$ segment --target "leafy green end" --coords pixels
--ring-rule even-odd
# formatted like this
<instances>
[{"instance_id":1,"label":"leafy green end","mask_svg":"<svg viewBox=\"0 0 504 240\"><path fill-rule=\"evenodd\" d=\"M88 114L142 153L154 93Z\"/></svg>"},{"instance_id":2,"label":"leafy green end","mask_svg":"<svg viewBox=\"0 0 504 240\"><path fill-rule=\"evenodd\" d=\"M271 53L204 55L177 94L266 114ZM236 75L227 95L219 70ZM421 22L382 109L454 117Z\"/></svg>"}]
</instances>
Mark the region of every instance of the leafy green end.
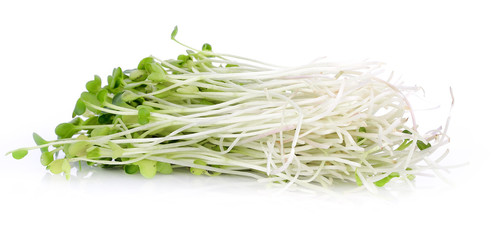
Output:
<instances>
[{"instance_id":1,"label":"leafy green end","mask_svg":"<svg viewBox=\"0 0 504 240\"><path fill-rule=\"evenodd\" d=\"M175 38L178 32L178 26L175 26L171 34L171 39L174 40L175 40Z\"/></svg>"},{"instance_id":2,"label":"leafy green end","mask_svg":"<svg viewBox=\"0 0 504 240\"><path fill-rule=\"evenodd\" d=\"M86 110L86 106L84 102L80 99L78 99L75 106L72 117L73 117L84 114Z\"/></svg>"},{"instance_id":3,"label":"leafy green end","mask_svg":"<svg viewBox=\"0 0 504 240\"><path fill-rule=\"evenodd\" d=\"M58 137L61 138L69 138L79 131L76 127L76 126L70 123L61 123L63 124L59 124L55 129L55 132Z\"/></svg>"},{"instance_id":4,"label":"leafy green end","mask_svg":"<svg viewBox=\"0 0 504 240\"><path fill-rule=\"evenodd\" d=\"M171 174L173 171L172 167L170 163L158 162L157 163L157 170L159 173L166 174Z\"/></svg>"},{"instance_id":5,"label":"leafy green end","mask_svg":"<svg viewBox=\"0 0 504 240\"><path fill-rule=\"evenodd\" d=\"M124 165L123 170L124 168L125 173L130 174L134 174L138 172L139 172L139 167L138 165L130 164L126 164L128 165Z\"/></svg>"},{"instance_id":6,"label":"leafy green end","mask_svg":"<svg viewBox=\"0 0 504 240\"><path fill-rule=\"evenodd\" d=\"M50 164L54 161L54 154L51 152L45 152L43 153L42 153L40 161L43 166L48 166Z\"/></svg>"},{"instance_id":7,"label":"leafy green end","mask_svg":"<svg viewBox=\"0 0 504 240\"><path fill-rule=\"evenodd\" d=\"M134 165L137 165L142 176L143 176L146 178L152 178L156 175L157 169L157 162L152 160L145 159L134 163Z\"/></svg>"},{"instance_id":8,"label":"leafy green end","mask_svg":"<svg viewBox=\"0 0 504 240\"><path fill-rule=\"evenodd\" d=\"M398 174L400 173L394 172L390 174L384 178L373 183L377 186L380 187L382 187L386 184L393 178L401 176Z\"/></svg>"},{"instance_id":9,"label":"leafy green end","mask_svg":"<svg viewBox=\"0 0 504 240\"><path fill-rule=\"evenodd\" d=\"M191 167L190 170L191 173L195 175L200 175L206 172L206 170L194 167ZM194 164L199 165L206 166L207 164L203 160L199 160L199 159L194 161Z\"/></svg>"},{"instance_id":10,"label":"leafy green end","mask_svg":"<svg viewBox=\"0 0 504 240\"><path fill-rule=\"evenodd\" d=\"M13 159L14 158L16 159L19 160L25 157L28 153L28 151L24 149L19 149L12 152Z\"/></svg>"},{"instance_id":11,"label":"leafy green end","mask_svg":"<svg viewBox=\"0 0 504 240\"><path fill-rule=\"evenodd\" d=\"M212 51L212 48L210 44L206 43L204 45L203 43L202 50L205 51Z\"/></svg>"},{"instance_id":12,"label":"leafy green end","mask_svg":"<svg viewBox=\"0 0 504 240\"><path fill-rule=\"evenodd\" d=\"M33 138L35 142L38 146L47 144L48 142L41 137L36 133L33 133ZM48 147L44 147L40 149L42 153L47 152L48 152Z\"/></svg>"}]
</instances>

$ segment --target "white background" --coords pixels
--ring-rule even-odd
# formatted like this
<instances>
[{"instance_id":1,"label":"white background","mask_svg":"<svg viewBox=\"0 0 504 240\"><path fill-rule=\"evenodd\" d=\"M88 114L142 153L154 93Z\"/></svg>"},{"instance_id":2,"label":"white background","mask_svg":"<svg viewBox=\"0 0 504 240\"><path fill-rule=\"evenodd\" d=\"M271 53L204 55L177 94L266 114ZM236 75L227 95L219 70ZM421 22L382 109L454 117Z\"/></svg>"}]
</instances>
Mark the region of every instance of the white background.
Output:
<instances>
[{"instance_id":1,"label":"white background","mask_svg":"<svg viewBox=\"0 0 504 240\"><path fill-rule=\"evenodd\" d=\"M503 13L496 1L284 1L87 1L80 3L65 1L1 1L0 6L0 141L0 153L32 144L31 133L36 132L49 139L54 137L53 127L70 119L74 104L85 84L95 73L105 77L115 67L134 68L140 59L151 54L164 58L175 58L183 49L169 39L174 25L179 27L178 39L196 48L206 42L211 43L215 51L231 53L286 65L302 64L323 56L342 62L369 59L387 62L405 81L423 86L429 99L442 107L434 114L419 112L424 116L420 125L443 125L450 101L449 86L453 88L456 100L449 132L452 140L451 153L445 161L446 165L470 163L443 175L454 184L449 185L438 179L416 178L417 190L394 185L378 194L341 194L345 189L335 187L336 196L296 192L279 194L276 190L248 179L224 177L210 178L181 174L157 177L151 180L107 170L83 171L69 181L46 172L39 162L38 152L33 152L20 162L2 154L0 165L0 239L13 239L49 237L55 239L153 238L192 239L294 239L298 238L411 239L465 237L483 239L502 238L503 192L500 175L503 165L501 139L504 39L502 33Z\"/></svg>"}]
</instances>

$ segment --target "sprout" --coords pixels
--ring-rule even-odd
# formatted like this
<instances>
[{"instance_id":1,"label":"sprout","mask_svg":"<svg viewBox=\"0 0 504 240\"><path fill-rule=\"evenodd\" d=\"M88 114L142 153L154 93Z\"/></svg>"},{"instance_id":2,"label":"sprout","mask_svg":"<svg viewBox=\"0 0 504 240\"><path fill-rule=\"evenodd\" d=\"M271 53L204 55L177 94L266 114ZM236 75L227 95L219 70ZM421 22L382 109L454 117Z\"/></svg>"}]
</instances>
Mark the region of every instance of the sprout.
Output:
<instances>
[{"instance_id":1,"label":"sprout","mask_svg":"<svg viewBox=\"0 0 504 240\"><path fill-rule=\"evenodd\" d=\"M328 62L316 62L294 67L282 67L243 57L213 52L212 45L205 43L200 50L188 47L174 39L179 31L176 26L171 35L172 40L188 48L185 54L178 55L176 59L164 60L151 56L141 59L136 69L123 71L119 66L107 78L107 85L103 87L100 76L86 83L86 91L80 95L73 111L74 120L56 126L57 140L47 141L34 133L35 147L21 149L11 152L14 158L21 159L32 149L42 150L41 163L55 174L64 173L69 178L72 163L84 161L93 166L122 168L127 175L139 173L147 178L155 177L156 173L169 174L176 169L188 171L195 175L215 176L221 174L228 174L252 177L264 182L273 182L289 186L293 184L315 189L340 182L352 182L371 191L397 179L404 181L413 181L414 174L433 166L422 164L449 142L445 131L438 129L423 134L418 130L415 116L407 97L421 88L395 84L390 80L385 80L377 73L384 69L382 64L374 62L339 64ZM440 160L447 154L441 154Z\"/></svg>"}]
</instances>

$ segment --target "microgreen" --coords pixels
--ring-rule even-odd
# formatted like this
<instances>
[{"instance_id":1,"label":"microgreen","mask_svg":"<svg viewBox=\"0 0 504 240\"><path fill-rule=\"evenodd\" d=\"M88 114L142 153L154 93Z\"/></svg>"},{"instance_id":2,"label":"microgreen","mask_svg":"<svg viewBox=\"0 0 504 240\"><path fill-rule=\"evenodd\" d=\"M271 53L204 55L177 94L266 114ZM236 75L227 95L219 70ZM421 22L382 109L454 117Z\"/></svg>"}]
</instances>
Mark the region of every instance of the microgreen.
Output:
<instances>
[{"instance_id":1,"label":"microgreen","mask_svg":"<svg viewBox=\"0 0 504 240\"><path fill-rule=\"evenodd\" d=\"M150 109L149 107L139 106L138 109L138 123L142 125L148 124L150 121Z\"/></svg>"},{"instance_id":2,"label":"microgreen","mask_svg":"<svg viewBox=\"0 0 504 240\"><path fill-rule=\"evenodd\" d=\"M16 159L19 160L25 157L28 153L29 152L25 149L19 149L12 152L13 159L14 158Z\"/></svg>"},{"instance_id":3,"label":"microgreen","mask_svg":"<svg viewBox=\"0 0 504 240\"><path fill-rule=\"evenodd\" d=\"M41 156L41 157L40 161L43 166L47 166L52 162L54 161L54 153L50 152L43 152Z\"/></svg>"},{"instance_id":4,"label":"microgreen","mask_svg":"<svg viewBox=\"0 0 504 240\"><path fill-rule=\"evenodd\" d=\"M190 170L191 173L195 175L200 175L206 172L206 170L199 168L195 167L191 167ZM206 166L206 162L199 159L194 161L194 164L199 165Z\"/></svg>"},{"instance_id":5,"label":"microgreen","mask_svg":"<svg viewBox=\"0 0 504 240\"><path fill-rule=\"evenodd\" d=\"M55 129L55 132L58 137L62 139L69 138L79 131L76 127L76 126L70 123L61 123L63 124L59 124Z\"/></svg>"},{"instance_id":6,"label":"microgreen","mask_svg":"<svg viewBox=\"0 0 504 240\"><path fill-rule=\"evenodd\" d=\"M138 165L130 164L126 164L128 165L124 165L124 171L128 174L134 174L138 172L139 172L139 167Z\"/></svg>"},{"instance_id":7,"label":"microgreen","mask_svg":"<svg viewBox=\"0 0 504 240\"><path fill-rule=\"evenodd\" d=\"M70 145L68 149L69 157L83 157L87 155L87 149L92 145L88 142L86 141L81 141L71 144Z\"/></svg>"},{"instance_id":8,"label":"microgreen","mask_svg":"<svg viewBox=\"0 0 504 240\"><path fill-rule=\"evenodd\" d=\"M106 89L102 89L97 92L96 97L100 105L102 105L104 102L107 96L108 92L108 90Z\"/></svg>"},{"instance_id":9,"label":"microgreen","mask_svg":"<svg viewBox=\"0 0 504 240\"><path fill-rule=\"evenodd\" d=\"M90 136L93 137L105 136L111 133L111 128L107 126L103 126L105 127L100 127L96 128L91 131Z\"/></svg>"},{"instance_id":10,"label":"microgreen","mask_svg":"<svg viewBox=\"0 0 504 240\"><path fill-rule=\"evenodd\" d=\"M98 123L101 124L109 124L113 123L113 120L116 115L115 114L105 113L100 115L99 115L98 119Z\"/></svg>"},{"instance_id":11,"label":"microgreen","mask_svg":"<svg viewBox=\"0 0 504 240\"><path fill-rule=\"evenodd\" d=\"M423 134L419 132L410 102L405 98L421 88L393 84L377 73L383 65L373 62L363 62L349 65L317 61L294 67L283 67L235 55L214 53L211 44L203 43L201 50L187 46L177 40L178 29L175 25L170 38L188 49L174 59L165 60L152 56L141 59L137 65L127 68L116 67L106 78L106 85L102 87L102 80L98 75L85 83L85 91L77 97L70 121L59 124L55 129L58 140L46 141L37 134L33 134L36 147L23 148L10 152L14 159L26 157L28 150L41 149L40 163L55 174L63 173L68 179L73 164L84 162L89 166L123 170L127 174L138 174L151 179L157 174L170 174L176 169L197 175L210 176L229 174L252 177L262 181L288 185L295 184L313 189L339 182L354 182L371 190L384 186L396 177L406 181L416 178L413 174L425 168L422 162L449 142L444 133L436 129Z\"/></svg>"},{"instance_id":12,"label":"microgreen","mask_svg":"<svg viewBox=\"0 0 504 240\"><path fill-rule=\"evenodd\" d=\"M84 102L80 99L78 99L76 103L72 117L76 117L75 116L84 114L86 110L86 106Z\"/></svg>"},{"instance_id":13,"label":"microgreen","mask_svg":"<svg viewBox=\"0 0 504 240\"><path fill-rule=\"evenodd\" d=\"M112 159L116 159L122 156L124 152L124 149L120 146L117 144L113 142L109 141L108 144L108 145L112 151Z\"/></svg>"},{"instance_id":14,"label":"microgreen","mask_svg":"<svg viewBox=\"0 0 504 240\"><path fill-rule=\"evenodd\" d=\"M175 38L178 32L178 26L175 26L171 34L171 39L174 40L175 40Z\"/></svg>"},{"instance_id":15,"label":"microgreen","mask_svg":"<svg viewBox=\"0 0 504 240\"><path fill-rule=\"evenodd\" d=\"M101 78L99 76L95 75L94 80L87 82L86 87L87 91L91 93L97 93L101 88Z\"/></svg>"},{"instance_id":16,"label":"microgreen","mask_svg":"<svg viewBox=\"0 0 504 240\"><path fill-rule=\"evenodd\" d=\"M69 179L70 175L71 166L70 165L68 159L58 159L56 160L55 160L48 165L49 170L54 174L66 173L65 174L66 178Z\"/></svg>"},{"instance_id":17,"label":"microgreen","mask_svg":"<svg viewBox=\"0 0 504 240\"><path fill-rule=\"evenodd\" d=\"M410 146L413 141L414 140L407 139L406 138L396 150L397 151L401 151L405 149ZM421 141L417 141L416 145L420 150L424 150L430 147L432 146L430 145L432 144L428 143L427 144ZM408 134L413 134L408 130L404 130L401 132Z\"/></svg>"},{"instance_id":18,"label":"microgreen","mask_svg":"<svg viewBox=\"0 0 504 240\"><path fill-rule=\"evenodd\" d=\"M152 178L156 175L157 169L157 163L156 161L144 159L145 160L141 160L135 163L134 164L138 166L141 174L143 176L146 178Z\"/></svg>"},{"instance_id":19,"label":"microgreen","mask_svg":"<svg viewBox=\"0 0 504 240\"><path fill-rule=\"evenodd\" d=\"M157 167L156 167L158 172L164 174L169 174L173 172L173 170L171 164L162 162L157 162Z\"/></svg>"},{"instance_id":20,"label":"microgreen","mask_svg":"<svg viewBox=\"0 0 504 240\"><path fill-rule=\"evenodd\" d=\"M393 178L401 176L398 174L400 173L394 172L392 173L378 181L374 182L375 185L379 187L382 187L387 183Z\"/></svg>"},{"instance_id":21,"label":"microgreen","mask_svg":"<svg viewBox=\"0 0 504 240\"><path fill-rule=\"evenodd\" d=\"M146 65L147 67L150 64L155 62L153 58L151 57L145 57L147 58L143 58L139 63L137 67L139 71L140 70L144 70L147 71Z\"/></svg>"},{"instance_id":22,"label":"microgreen","mask_svg":"<svg viewBox=\"0 0 504 240\"><path fill-rule=\"evenodd\" d=\"M212 51L212 48L210 44L206 43L202 46L202 51Z\"/></svg>"},{"instance_id":23,"label":"microgreen","mask_svg":"<svg viewBox=\"0 0 504 240\"><path fill-rule=\"evenodd\" d=\"M108 84L109 90L113 91L123 85L124 85L123 79L124 81L124 75L121 68L119 67L114 69L112 74L108 79Z\"/></svg>"},{"instance_id":24,"label":"microgreen","mask_svg":"<svg viewBox=\"0 0 504 240\"><path fill-rule=\"evenodd\" d=\"M91 150L88 150L92 148L90 148L84 150L87 151L82 153L85 154L86 158L91 159L96 159L101 157L102 156L100 148L95 148Z\"/></svg>"},{"instance_id":25,"label":"microgreen","mask_svg":"<svg viewBox=\"0 0 504 240\"><path fill-rule=\"evenodd\" d=\"M49 143L36 133L33 133L32 135L34 140L37 145L42 145L47 144ZM41 148L40 149L42 153L43 153L48 151L48 147L43 147Z\"/></svg>"}]
</instances>

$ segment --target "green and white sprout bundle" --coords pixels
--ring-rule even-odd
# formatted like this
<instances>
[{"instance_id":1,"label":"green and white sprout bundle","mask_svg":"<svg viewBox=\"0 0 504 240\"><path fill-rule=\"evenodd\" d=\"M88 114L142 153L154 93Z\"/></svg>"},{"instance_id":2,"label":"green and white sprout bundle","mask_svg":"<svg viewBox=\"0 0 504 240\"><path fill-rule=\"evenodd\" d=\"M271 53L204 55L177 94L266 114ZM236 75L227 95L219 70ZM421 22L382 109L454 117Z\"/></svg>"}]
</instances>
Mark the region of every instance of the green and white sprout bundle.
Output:
<instances>
[{"instance_id":1,"label":"green and white sprout bundle","mask_svg":"<svg viewBox=\"0 0 504 240\"><path fill-rule=\"evenodd\" d=\"M57 140L47 141L34 133L36 147L22 148L10 153L17 159L23 158L29 150L41 149L41 164L55 174L63 173L69 178L72 165L77 168L83 163L94 166L122 168L128 174L139 173L149 179L158 173L169 174L175 169L185 169L193 174L214 176L221 174L239 175L288 186L294 184L310 188L319 188L343 182L352 182L373 191L395 178L410 182L417 173L434 167L435 162L443 158L447 151L436 159L430 159L433 153L448 142L445 130L436 129L423 134L417 132L417 123L406 95L420 90L416 87L394 85L391 81L378 78L377 73L383 69L380 63L368 62L346 65L323 62L316 62L297 67L281 67L241 57L213 52L210 45L204 44L202 50L188 48L187 53L174 60L164 60L153 57L143 58L136 69L124 71L116 67L104 87L99 76L88 82L75 107L72 121L56 126ZM171 37L174 41L177 32L176 27Z\"/></svg>"}]
</instances>

